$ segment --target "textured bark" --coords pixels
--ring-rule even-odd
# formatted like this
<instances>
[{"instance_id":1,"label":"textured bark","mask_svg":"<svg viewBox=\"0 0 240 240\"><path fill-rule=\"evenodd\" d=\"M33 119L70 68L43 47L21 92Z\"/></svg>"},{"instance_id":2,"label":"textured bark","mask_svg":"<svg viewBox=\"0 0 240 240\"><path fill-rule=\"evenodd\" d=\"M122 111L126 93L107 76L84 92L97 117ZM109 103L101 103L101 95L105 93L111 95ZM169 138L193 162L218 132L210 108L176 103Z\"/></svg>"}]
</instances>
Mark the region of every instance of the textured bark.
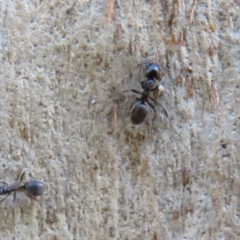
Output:
<instances>
[{"instance_id":1,"label":"textured bark","mask_svg":"<svg viewBox=\"0 0 240 240\"><path fill-rule=\"evenodd\" d=\"M1 48L0 85L1 92L0 111L0 180L12 184L21 168L28 170L24 180L37 179L44 181L48 186L48 192L36 202L19 192L15 201L11 195L0 206L0 223L1 239L140 239L144 240L199 239L239 239L240 230L240 180L239 149L240 115L239 100L240 74L239 70L240 42L239 1L116 1L112 0L104 1L25 1L6 1L0 3L1 12L0 37ZM131 125L129 109L136 97L134 93L121 91L133 88L141 92L140 82L144 77L142 68L137 66L145 57L155 55L155 61L170 69L169 73L162 71L161 82L165 91L154 96L168 111L168 120L160 107L156 107L158 115L152 126L153 111L149 108L147 119L139 126Z\"/></svg>"}]
</instances>

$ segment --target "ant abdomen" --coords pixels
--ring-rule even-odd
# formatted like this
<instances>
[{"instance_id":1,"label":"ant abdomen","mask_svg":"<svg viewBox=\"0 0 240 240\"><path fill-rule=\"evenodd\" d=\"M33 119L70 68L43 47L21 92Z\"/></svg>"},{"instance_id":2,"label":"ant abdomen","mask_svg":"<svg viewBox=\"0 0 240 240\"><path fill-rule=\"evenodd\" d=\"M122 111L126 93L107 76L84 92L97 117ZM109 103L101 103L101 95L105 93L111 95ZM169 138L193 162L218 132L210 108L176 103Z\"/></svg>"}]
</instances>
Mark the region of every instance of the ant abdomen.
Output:
<instances>
[{"instance_id":1,"label":"ant abdomen","mask_svg":"<svg viewBox=\"0 0 240 240\"><path fill-rule=\"evenodd\" d=\"M24 186L26 193L27 193L32 196L35 197L43 195L46 189L46 185L41 181L36 180L33 180L26 182Z\"/></svg>"},{"instance_id":2,"label":"ant abdomen","mask_svg":"<svg viewBox=\"0 0 240 240\"><path fill-rule=\"evenodd\" d=\"M137 102L134 106L131 113L131 121L134 125L138 125L142 123L145 119L147 115L147 107L145 103L143 102Z\"/></svg>"}]
</instances>

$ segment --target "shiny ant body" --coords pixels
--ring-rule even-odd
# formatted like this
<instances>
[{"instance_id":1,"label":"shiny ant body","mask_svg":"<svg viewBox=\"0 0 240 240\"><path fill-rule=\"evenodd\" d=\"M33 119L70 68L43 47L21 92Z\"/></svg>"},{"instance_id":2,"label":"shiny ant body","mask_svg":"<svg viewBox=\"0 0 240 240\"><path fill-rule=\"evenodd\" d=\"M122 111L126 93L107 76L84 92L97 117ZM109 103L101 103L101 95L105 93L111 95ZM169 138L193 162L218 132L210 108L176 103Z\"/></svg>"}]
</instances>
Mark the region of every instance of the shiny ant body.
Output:
<instances>
[{"instance_id":1,"label":"shiny ant body","mask_svg":"<svg viewBox=\"0 0 240 240\"><path fill-rule=\"evenodd\" d=\"M168 117L167 111L165 109L161 104L159 104L156 100L149 96L150 92L151 92L158 88L158 85L155 84L155 79L161 80L160 79L160 72L161 68L159 64L153 63L140 63L142 64L146 64L145 73L146 80L142 81L141 85L143 90L142 92L136 91L138 90L133 89L129 90L135 93L141 95L141 97L137 98L137 102L132 109L131 114L131 121L134 125L138 125L142 123L145 119L147 115L148 112L146 103L152 108L154 112L154 116L152 120L152 122L154 121L157 115L156 109L150 101L151 100L152 102L161 106L166 116ZM166 71L170 71L169 70L163 67Z\"/></svg>"},{"instance_id":2,"label":"shiny ant body","mask_svg":"<svg viewBox=\"0 0 240 240\"><path fill-rule=\"evenodd\" d=\"M31 180L25 183L26 184L21 184L25 172L23 172L20 177L20 180L11 185L9 185L5 182L1 181L0 182L1 183L5 185L0 186L0 195L6 195L2 200L1 198L0 203L4 201L11 193L14 193L14 200L15 200L17 192L22 191L29 197L37 201L37 200L35 197L43 195L46 189L46 185L41 181L37 180Z\"/></svg>"}]
</instances>

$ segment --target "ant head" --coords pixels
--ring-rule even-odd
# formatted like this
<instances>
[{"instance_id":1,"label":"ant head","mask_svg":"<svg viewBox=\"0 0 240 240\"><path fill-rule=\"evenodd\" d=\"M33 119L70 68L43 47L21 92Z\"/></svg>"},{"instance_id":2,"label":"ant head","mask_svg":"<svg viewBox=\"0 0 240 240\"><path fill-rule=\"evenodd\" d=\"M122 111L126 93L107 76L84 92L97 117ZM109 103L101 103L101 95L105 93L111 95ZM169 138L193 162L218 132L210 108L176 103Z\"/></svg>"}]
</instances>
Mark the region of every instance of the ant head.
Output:
<instances>
[{"instance_id":1,"label":"ant head","mask_svg":"<svg viewBox=\"0 0 240 240\"><path fill-rule=\"evenodd\" d=\"M160 80L160 70L161 70L159 65L155 63L150 63L146 65L145 76L145 77L149 79L149 78L152 79L156 79Z\"/></svg>"}]
</instances>

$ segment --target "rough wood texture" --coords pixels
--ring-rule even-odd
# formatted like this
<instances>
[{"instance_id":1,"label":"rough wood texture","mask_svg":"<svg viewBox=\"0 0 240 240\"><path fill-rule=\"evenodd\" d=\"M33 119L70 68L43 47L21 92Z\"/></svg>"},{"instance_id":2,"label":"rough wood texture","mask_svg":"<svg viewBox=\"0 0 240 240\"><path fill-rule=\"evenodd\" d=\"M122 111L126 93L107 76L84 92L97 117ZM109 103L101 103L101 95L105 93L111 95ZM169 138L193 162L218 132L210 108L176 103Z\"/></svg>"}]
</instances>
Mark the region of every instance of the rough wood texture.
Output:
<instances>
[{"instance_id":1,"label":"rough wood texture","mask_svg":"<svg viewBox=\"0 0 240 240\"><path fill-rule=\"evenodd\" d=\"M1 239L102 239L175 240L184 239L240 239L240 145L239 141L240 127L240 91L240 60L240 9L238 0L202 1L113 1L73 1L8 0L1 2L0 43L1 48L0 83L1 94L0 109L0 180L13 184L21 167L28 170L24 181L31 179L43 180L48 186L48 192L36 203L20 192L14 204L12 195L0 205L0 221ZM162 73L162 84L167 90L156 99L167 109L172 125L157 106L158 116L151 129L152 110L150 110L145 122L137 127L131 125L128 110L136 96L130 92L117 94L124 90L134 88L141 91L142 70L136 66L145 57L154 54L158 62L170 69L170 74Z\"/></svg>"}]
</instances>

